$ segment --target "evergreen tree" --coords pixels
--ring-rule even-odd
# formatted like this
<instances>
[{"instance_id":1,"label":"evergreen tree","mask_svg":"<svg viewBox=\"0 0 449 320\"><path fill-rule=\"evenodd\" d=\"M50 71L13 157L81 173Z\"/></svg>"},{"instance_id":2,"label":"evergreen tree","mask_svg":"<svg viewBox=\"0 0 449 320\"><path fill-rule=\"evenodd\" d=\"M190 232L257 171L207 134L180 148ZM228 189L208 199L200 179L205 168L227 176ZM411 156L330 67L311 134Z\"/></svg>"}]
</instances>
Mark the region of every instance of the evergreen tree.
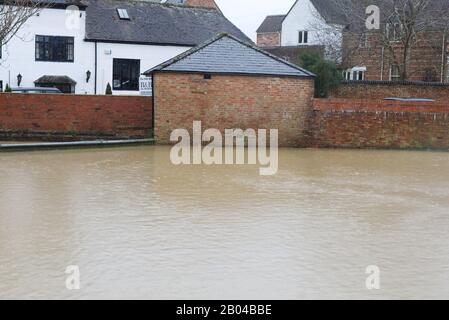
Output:
<instances>
[{"instance_id":1,"label":"evergreen tree","mask_svg":"<svg viewBox=\"0 0 449 320\"><path fill-rule=\"evenodd\" d=\"M341 71L335 63L331 61L323 59L319 54L315 53L305 53L300 56L301 63L301 67L307 70L312 72L316 74L315 83L315 97L322 98L328 98L329 90L338 85L342 79L342 75Z\"/></svg>"},{"instance_id":2,"label":"evergreen tree","mask_svg":"<svg viewBox=\"0 0 449 320\"><path fill-rule=\"evenodd\" d=\"M107 83L106 91L105 94L108 95L112 95L112 89L110 83Z\"/></svg>"}]
</instances>

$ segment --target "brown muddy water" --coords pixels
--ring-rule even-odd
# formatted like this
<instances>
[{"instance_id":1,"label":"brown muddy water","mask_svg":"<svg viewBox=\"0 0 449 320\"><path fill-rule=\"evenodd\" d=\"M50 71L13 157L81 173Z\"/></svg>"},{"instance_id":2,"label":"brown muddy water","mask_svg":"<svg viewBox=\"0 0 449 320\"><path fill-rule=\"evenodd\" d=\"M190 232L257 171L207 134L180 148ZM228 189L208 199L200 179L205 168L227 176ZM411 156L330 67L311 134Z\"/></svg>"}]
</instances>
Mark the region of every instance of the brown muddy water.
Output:
<instances>
[{"instance_id":1,"label":"brown muddy water","mask_svg":"<svg viewBox=\"0 0 449 320\"><path fill-rule=\"evenodd\" d=\"M174 166L170 164L168 147L144 146L106 149L42 151L0 154L0 298L69 298L228 299L369 298L449 298L449 153L430 152L280 149L279 172L274 176L259 176L259 166ZM67 291L65 268L70 265L80 266L81 290ZM380 290L367 290L365 268L374 264L380 268Z\"/></svg>"}]
</instances>

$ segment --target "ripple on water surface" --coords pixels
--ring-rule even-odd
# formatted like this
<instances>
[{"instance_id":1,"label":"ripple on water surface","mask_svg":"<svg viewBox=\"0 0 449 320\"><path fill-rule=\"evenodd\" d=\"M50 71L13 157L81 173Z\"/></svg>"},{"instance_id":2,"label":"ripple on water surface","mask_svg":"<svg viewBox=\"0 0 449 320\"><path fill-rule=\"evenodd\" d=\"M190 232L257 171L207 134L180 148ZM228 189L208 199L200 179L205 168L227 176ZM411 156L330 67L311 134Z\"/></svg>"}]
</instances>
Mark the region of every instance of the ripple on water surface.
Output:
<instances>
[{"instance_id":1,"label":"ripple on water surface","mask_svg":"<svg viewBox=\"0 0 449 320\"><path fill-rule=\"evenodd\" d=\"M169 147L145 146L111 149L64 150L0 154L0 298L182 298L186 299L245 298L449 298L449 243L446 238L449 225L449 153L384 151L280 149L278 175L261 177L257 166L172 166L169 160ZM381 270L381 290L373 292L365 289L365 267L376 264ZM78 264L81 272L81 291L65 290L65 267Z\"/></svg>"}]
</instances>

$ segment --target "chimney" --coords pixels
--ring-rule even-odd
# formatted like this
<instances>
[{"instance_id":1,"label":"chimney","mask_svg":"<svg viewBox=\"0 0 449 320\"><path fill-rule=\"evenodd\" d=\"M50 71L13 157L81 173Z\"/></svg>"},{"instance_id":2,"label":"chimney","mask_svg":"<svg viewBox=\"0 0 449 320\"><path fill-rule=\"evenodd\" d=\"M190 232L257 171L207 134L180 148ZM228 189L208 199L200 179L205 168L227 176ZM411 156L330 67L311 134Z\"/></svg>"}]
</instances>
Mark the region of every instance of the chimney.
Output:
<instances>
[{"instance_id":1,"label":"chimney","mask_svg":"<svg viewBox=\"0 0 449 320\"><path fill-rule=\"evenodd\" d=\"M198 7L211 8L215 9L220 10L217 4L216 4L214 0L185 0L185 5L189 6Z\"/></svg>"}]
</instances>

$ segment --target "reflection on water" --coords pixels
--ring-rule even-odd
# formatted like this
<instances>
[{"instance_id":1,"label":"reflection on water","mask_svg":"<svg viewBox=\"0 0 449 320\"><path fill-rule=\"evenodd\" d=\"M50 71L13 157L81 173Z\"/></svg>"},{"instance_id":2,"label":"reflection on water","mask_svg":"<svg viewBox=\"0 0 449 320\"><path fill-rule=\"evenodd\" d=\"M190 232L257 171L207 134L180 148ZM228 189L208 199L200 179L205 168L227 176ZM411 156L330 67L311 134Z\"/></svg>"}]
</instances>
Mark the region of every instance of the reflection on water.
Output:
<instances>
[{"instance_id":1,"label":"reflection on water","mask_svg":"<svg viewBox=\"0 0 449 320\"><path fill-rule=\"evenodd\" d=\"M172 166L169 161L169 147L146 146L115 149L67 150L0 154L0 298L175 298L202 299L251 298L255 299L342 298L449 298L449 153L384 151L316 150L280 150L278 175L265 177L259 176L259 166ZM68 291L65 287L65 267L78 264L81 272L81 291ZM368 291L365 287L365 267L376 264L381 270L381 291Z\"/></svg>"}]
</instances>

